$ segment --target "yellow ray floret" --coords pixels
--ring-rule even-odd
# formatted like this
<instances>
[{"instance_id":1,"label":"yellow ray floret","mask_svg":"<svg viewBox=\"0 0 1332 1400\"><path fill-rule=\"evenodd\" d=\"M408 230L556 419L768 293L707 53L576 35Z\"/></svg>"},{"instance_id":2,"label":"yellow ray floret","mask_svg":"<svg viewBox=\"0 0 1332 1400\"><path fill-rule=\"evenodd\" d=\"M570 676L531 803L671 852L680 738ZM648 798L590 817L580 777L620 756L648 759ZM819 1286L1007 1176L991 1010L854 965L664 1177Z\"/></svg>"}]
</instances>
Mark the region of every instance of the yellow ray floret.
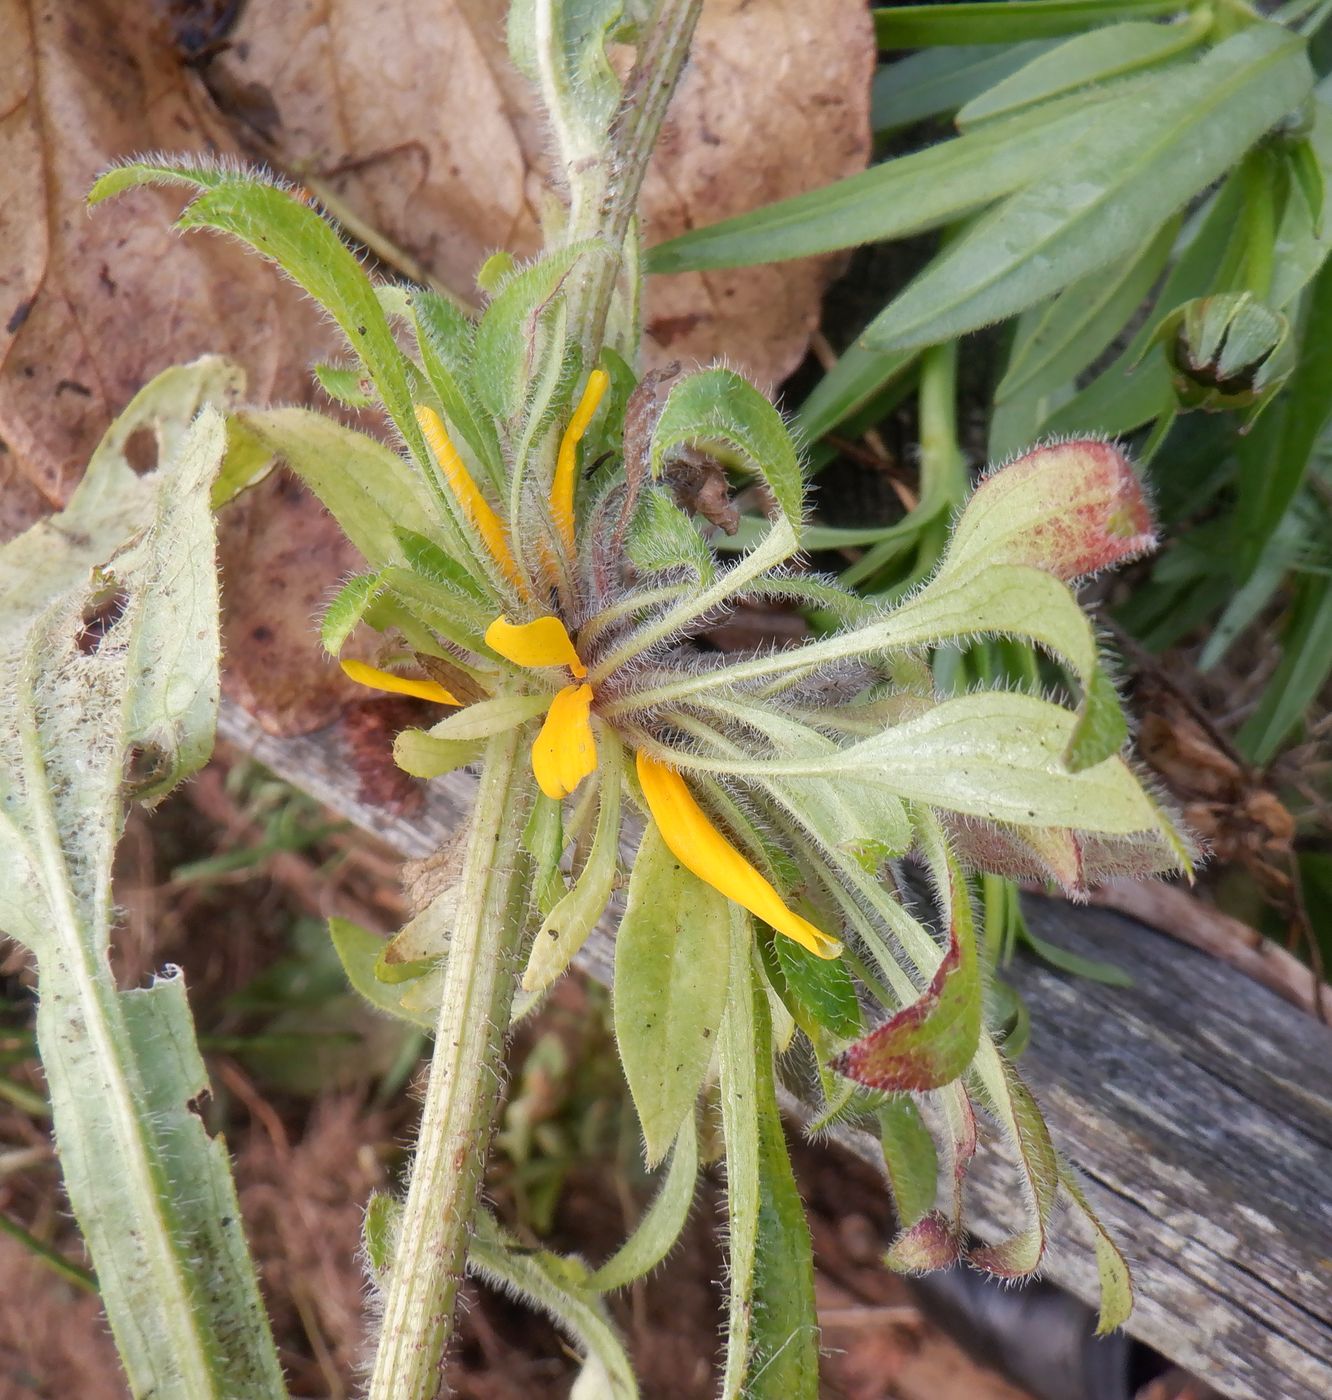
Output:
<instances>
[{"instance_id":1,"label":"yellow ray floret","mask_svg":"<svg viewBox=\"0 0 1332 1400\"><path fill-rule=\"evenodd\" d=\"M414 414L449 488L467 519L479 533L485 546L505 577L522 591L523 581L514 561L502 523L471 477L437 413L427 405L416 405Z\"/></svg>"},{"instance_id":2,"label":"yellow ray floret","mask_svg":"<svg viewBox=\"0 0 1332 1400\"><path fill-rule=\"evenodd\" d=\"M531 668L566 666L575 678L581 679L587 675L587 669L579 657L564 623L555 616L543 616L529 623L518 625L501 616L491 623L485 635L486 644L494 651L515 664Z\"/></svg>"},{"instance_id":3,"label":"yellow ray floret","mask_svg":"<svg viewBox=\"0 0 1332 1400\"><path fill-rule=\"evenodd\" d=\"M774 887L712 823L695 800L680 773L639 750L636 761L638 777L648 808L670 852L693 874L820 958L831 959L840 955L842 944L787 907Z\"/></svg>"},{"instance_id":4,"label":"yellow ray floret","mask_svg":"<svg viewBox=\"0 0 1332 1400\"><path fill-rule=\"evenodd\" d=\"M566 686L555 696L531 752L532 767L539 787L546 796L557 799L566 798L597 766L595 739L590 720L590 707L593 695L591 686L584 684Z\"/></svg>"},{"instance_id":5,"label":"yellow ray floret","mask_svg":"<svg viewBox=\"0 0 1332 1400\"><path fill-rule=\"evenodd\" d=\"M457 707L461 702L450 692L436 681L427 679L401 676L355 659L345 659L340 662L342 671L355 683L386 692L411 696Z\"/></svg>"},{"instance_id":6,"label":"yellow ray floret","mask_svg":"<svg viewBox=\"0 0 1332 1400\"><path fill-rule=\"evenodd\" d=\"M597 410L609 384L609 378L605 371L596 368L589 376L580 401L561 439L550 496L551 512L567 551L572 553L574 546L574 500L576 476L577 447Z\"/></svg>"}]
</instances>

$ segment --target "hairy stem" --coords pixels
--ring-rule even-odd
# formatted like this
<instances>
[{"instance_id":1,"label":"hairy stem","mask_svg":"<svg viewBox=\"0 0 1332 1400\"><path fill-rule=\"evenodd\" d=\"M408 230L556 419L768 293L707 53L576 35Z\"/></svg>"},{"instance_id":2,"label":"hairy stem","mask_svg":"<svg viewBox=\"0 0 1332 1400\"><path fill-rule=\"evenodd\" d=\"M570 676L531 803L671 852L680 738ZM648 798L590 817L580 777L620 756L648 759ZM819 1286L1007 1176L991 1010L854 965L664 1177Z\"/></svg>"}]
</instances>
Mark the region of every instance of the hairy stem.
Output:
<instances>
[{"instance_id":1,"label":"hairy stem","mask_svg":"<svg viewBox=\"0 0 1332 1400\"><path fill-rule=\"evenodd\" d=\"M583 348L585 364L594 364L600 351L612 297L626 260L623 249L630 238L640 190L664 116L679 79L702 8L702 0L660 0L646 28L636 64L630 73L604 156L581 171L568 171L571 205L567 238L570 243L599 236L613 255L600 261L585 284L571 295L570 322Z\"/></svg>"},{"instance_id":2,"label":"hairy stem","mask_svg":"<svg viewBox=\"0 0 1332 1400\"><path fill-rule=\"evenodd\" d=\"M370 1400L428 1400L442 1389L442 1368L486 1151L502 1081L502 1047L517 979L516 956L529 906L529 868L520 840L531 801L532 781L518 730L490 741L472 822L415 1161L387 1290L382 1331L369 1390ZM648 159L687 54L703 0L659 0L602 151L565 171L572 197L567 240L600 239L612 256L593 260L596 270L567 292L570 324L588 366L598 358L615 287L626 262L625 249ZM550 0L538 0L537 31L547 46L554 31ZM562 96L546 91L546 102L553 112Z\"/></svg>"},{"instance_id":3,"label":"hairy stem","mask_svg":"<svg viewBox=\"0 0 1332 1400\"><path fill-rule=\"evenodd\" d=\"M442 1389L442 1368L487 1148L503 1081L503 1048L517 975L516 960L528 909L529 868L520 842L531 801L532 781L520 730L512 730L489 741L470 829L415 1160L387 1290L381 1335L369 1389L372 1400L429 1400Z\"/></svg>"}]
</instances>

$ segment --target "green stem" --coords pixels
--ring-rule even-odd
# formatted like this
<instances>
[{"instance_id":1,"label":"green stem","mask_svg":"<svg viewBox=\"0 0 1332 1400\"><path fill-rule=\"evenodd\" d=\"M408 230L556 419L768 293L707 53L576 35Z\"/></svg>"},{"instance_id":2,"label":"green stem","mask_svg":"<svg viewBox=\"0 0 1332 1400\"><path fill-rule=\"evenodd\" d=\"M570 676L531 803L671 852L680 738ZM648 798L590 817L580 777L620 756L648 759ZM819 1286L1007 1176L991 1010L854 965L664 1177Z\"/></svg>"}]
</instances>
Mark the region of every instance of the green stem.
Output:
<instances>
[{"instance_id":1,"label":"green stem","mask_svg":"<svg viewBox=\"0 0 1332 1400\"><path fill-rule=\"evenodd\" d=\"M503 1043L517 981L517 954L530 910L530 868L521 840L534 789L525 747L515 729L490 741L472 821L416 1155L387 1288L381 1335L368 1393L371 1400L428 1400L439 1392L444 1358L485 1156L500 1095ZM612 256L589 260L594 270L567 293L570 326L588 367L597 362L620 270L636 261L625 255L639 192L656 136L687 54L703 0L659 0L602 150L585 157L575 148L566 177L572 198L565 240L601 239ZM557 125L564 97L553 66L538 60L544 99ZM551 54L555 31L552 0L537 0L536 29L540 53ZM536 450L554 454L554 431Z\"/></svg>"},{"instance_id":2,"label":"green stem","mask_svg":"<svg viewBox=\"0 0 1332 1400\"><path fill-rule=\"evenodd\" d=\"M566 240L571 243L599 236L613 255L599 261L585 284L571 297L571 324L588 366L595 364L601 348L612 297L626 261L625 249L633 235L632 226L641 187L660 127L679 79L702 8L702 0L659 0L626 85L620 108L612 124L605 154L582 170L569 172L571 207Z\"/></svg>"},{"instance_id":3,"label":"green stem","mask_svg":"<svg viewBox=\"0 0 1332 1400\"><path fill-rule=\"evenodd\" d=\"M495 737L488 745L466 851L417 1148L385 1299L382 1329L368 1393L371 1400L430 1400L441 1390L441 1372L487 1149L503 1083L503 1047L517 975L517 955L529 913L529 865L520 838L532 801L532 780L520 729Z\"/></svg>"}]
</instances>

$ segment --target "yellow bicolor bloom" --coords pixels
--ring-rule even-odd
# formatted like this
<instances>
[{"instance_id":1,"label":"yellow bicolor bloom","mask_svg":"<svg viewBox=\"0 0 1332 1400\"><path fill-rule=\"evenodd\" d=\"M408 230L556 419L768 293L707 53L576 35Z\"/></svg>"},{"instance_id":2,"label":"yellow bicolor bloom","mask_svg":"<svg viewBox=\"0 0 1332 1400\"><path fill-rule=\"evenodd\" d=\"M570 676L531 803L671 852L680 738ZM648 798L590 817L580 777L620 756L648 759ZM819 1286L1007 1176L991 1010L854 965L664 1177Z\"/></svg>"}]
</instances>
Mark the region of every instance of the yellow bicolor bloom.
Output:
<instances>
[{"instance_id":1,"label":"yellow bicolor bloom","mask_svg":"<svg viewBox=\"0 0 1332 1400\"><path fill-rule=\"evenodd\" d=\"M574 506L577 448L600 404L609 384L609 376L602 369L595 369L590 374L579 403L562 437L558 451L556 468L550 494L551 513L567 551L572 555L574 548Z\"/></svg>"},{"instance_id":2,"label":"yellow bicolor bloom","mask_svg":"<svg viewBox=\"0 0 1332 1400\"><path fill-rule=\"evenodd\" d=\"M590 707L593 696L591 685L584 683L567 685L555 696L531 752L532 768L541 791L548 797L561 799L569 795L597 767L597 751L590 719Z\"/></svg>"},{"instance_id":3,"label":"yellow bicolor bloom","mask_svg":"<svg viewBox=\"0 0 1332 1400\"><path fill-rule=\"evenodd\" d=\"M443 686L434 680L401 676L355 659L342 659L339 665L348 678L359 684L382 691L410 696L453 706L459 706L461 702Z\"/></svg>"},{"instance_id":4,"label":"yellow bicolor bloom","mask_svg":"<svg viewBox=\"0 0 1332 1400\"><path fill-rule=\"evenodd\" d=\"M529 668L564 666L579 680L587 676L587 669L581 660L562 620L554 616L542 616L527 624L512 624L503 615L491 623L485 635L486 645L512 663Z\"/></svg>"},{"instance_id":5,"label":"yellow bicolor bloom","mask_svg":"<svg viewBox=\"0 0 1332 1400\"><path fill-rule=\"evenodd\" d=\"M523 580L513 558L504 528L497 514L476 485L449 436L439 415L428 405L415 405L415 416L445 480L466 518L476 529L485 546L505 577L521 591L526 592Z\"/></svg>"},{"instance_id":6,"label":"yellow bicolor bloom","mask_svg":"<svg viewBox=\"0 0 1332 1400\"><path fill-rule=\"evenodd\" d=\"M597 753L590 715L593 692L591 686L581 682L588 673L561 619L546 615L526 624L514 624L501 615L488 628L484 640L494 651L514 663L528 668L566 667L576 680L556 693L531 753L533 771L543 794L558 799L568 796L597 766Z\"/></svg>"},{"instance_id":7,"label":"yellow bicolor bloom","mask_svg":"<svg viewBox=\"0 0 1332 1400\"><path fill-rule=\"evenodd\" d=\"M639 751L636 759L637 773L646 803L668 849L694 875L822 959L832 959L840 955L842 944L787 907L774 887L711 822L693 796L679 772Z\"/></svg>"}]
</instances>

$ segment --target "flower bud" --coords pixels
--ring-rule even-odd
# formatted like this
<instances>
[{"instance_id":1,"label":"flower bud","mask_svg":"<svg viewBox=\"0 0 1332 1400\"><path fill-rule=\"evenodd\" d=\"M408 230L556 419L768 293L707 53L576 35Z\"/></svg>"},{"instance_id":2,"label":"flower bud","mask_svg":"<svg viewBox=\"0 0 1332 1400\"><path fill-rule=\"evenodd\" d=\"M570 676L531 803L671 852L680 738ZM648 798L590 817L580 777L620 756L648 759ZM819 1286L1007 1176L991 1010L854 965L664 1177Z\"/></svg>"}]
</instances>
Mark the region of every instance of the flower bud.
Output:
<instances>
[{"instance_id":1,"label":"flower bud","mask_svg":"<svg viewBox=\"0 0 1332 1400\"><path fill-rule=\"evenodd\" d=\"M1198 298L1184 304L1162 322L1153 339L1164 345L1178 402L1184 410L1200 409L1215 412L1261 405L1274 393L1291 368L1289 355L1280 354L1290 335L1288 320L1246 291Z\"/></svg>"}]
</instances>

